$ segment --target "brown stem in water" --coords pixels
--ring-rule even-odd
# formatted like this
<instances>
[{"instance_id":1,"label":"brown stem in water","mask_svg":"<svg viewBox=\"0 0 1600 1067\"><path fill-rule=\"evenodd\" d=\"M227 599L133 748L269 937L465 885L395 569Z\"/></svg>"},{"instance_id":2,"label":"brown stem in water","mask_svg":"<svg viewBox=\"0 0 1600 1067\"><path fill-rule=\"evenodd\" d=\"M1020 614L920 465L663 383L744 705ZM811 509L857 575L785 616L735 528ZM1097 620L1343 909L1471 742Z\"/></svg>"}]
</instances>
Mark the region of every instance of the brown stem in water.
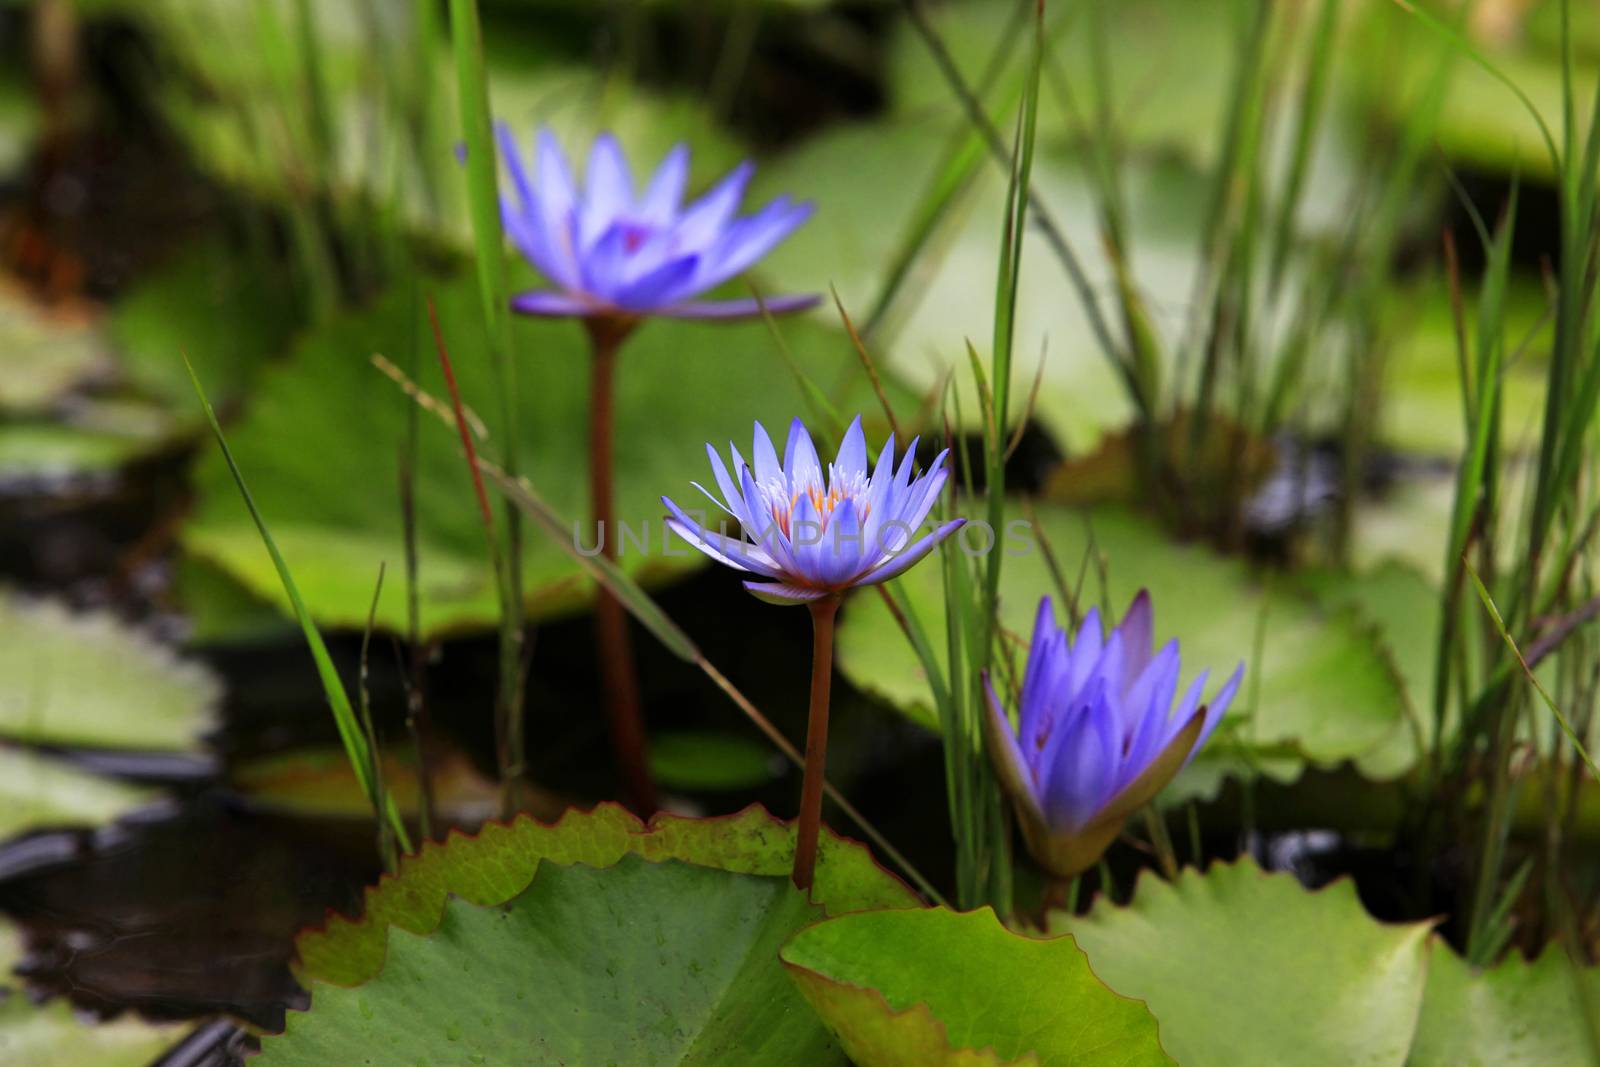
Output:
<instances>
[{"instance_id":1,"label":"brown stem in water","mask_svg":"<svg viewBox=\"0 0 1600 1067\"><path fill-rule=\"evenodd\" d=\"M797 888L808 891L812 887L821 820L831 683L835 618L841 597L832 595L810 603L814 634L812 679L804 765L804 773L794 865L792 879Z\"/></svg>"},{"instance_id":2,"label":"brown stem in water","mask_svg":"<svg viewBox=\"0 0 1600 1067\"><path fill-rule=\"evenodd\" d=\"M599 588L595 614L597 657L615 759L623 782L628 806L641 816L651 815L657 808L657 790L649 769L647 747L635 661L631 646L626 609L603 587ZM633 320L593 318L585 320L592 344L591 411L589 440L591 507L604 557L616 561L618 544L613 483L614 370L620 346L636 324Z\"/></svg>"}]
</instances>

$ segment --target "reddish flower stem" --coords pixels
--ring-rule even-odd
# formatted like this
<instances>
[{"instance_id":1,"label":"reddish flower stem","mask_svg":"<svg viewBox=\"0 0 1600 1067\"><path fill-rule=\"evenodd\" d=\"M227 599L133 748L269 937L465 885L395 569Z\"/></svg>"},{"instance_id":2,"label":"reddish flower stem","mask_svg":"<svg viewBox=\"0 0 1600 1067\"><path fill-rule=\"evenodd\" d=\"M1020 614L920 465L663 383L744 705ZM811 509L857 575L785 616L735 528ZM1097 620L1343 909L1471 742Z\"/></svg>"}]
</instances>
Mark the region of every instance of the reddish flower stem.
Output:
<instances>
[{"instance_id":1,"label":"reddish flower stem","mask_svg":"<svg viewBox=\"0 0 1600 1067\"><path fill-rule=\"evenodd\" d=\"M657 809L657 790L650 772L637 675L625 608L603 586L598 592L595 616L597 657L614 754L629 808L646 818ZM615 367L620 346L635 325L629 320L590 319L586 321L592 345L591 411L589 439L591 507L605 559L617 560L618 534L615 511L613 473Z\"/></svg>"},{"instance_id":2,"label":"reddish flower stem","mask_svg":"<svg viewBox=\"0 0 1600 1067\"><path fill-rule=\"evenodd\" d=\"M813 663L802 791L792 880L798 889L809 891L812 887L821 820L834 642L834 624L841 597L833 595L809 604L813 623Z\"/></svg>"}]
</instances>

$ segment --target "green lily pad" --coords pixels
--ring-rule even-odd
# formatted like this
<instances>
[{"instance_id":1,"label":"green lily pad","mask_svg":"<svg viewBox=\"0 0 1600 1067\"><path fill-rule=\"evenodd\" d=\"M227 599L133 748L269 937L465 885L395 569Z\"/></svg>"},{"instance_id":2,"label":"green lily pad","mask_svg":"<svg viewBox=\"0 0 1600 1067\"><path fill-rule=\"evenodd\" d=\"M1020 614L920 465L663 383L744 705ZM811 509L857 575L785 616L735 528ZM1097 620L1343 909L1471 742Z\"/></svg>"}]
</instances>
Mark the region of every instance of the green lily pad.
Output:
<instances>
[{"instance_id":1,"label":"green lily pad","mask_svg":"<svg viewBox=\"0 0 1600 1067\"><path fill-rule=\"evenodd\" d=\"M396 463L410 400L367 362L375 351L403 365L418 351L422 386L439 397L445 394L419 294L405 293L345 316L305 339L290 359L265 370L247 415L229 431L230 444L313 615L326 624L364 626L380 560L397 567L403 555ZM689 482L706 477L705 445L749 440L753 417L773 429L808 411L799 386L763 323L712 326L665 321L646 322L622 352L616 403L616 488L618 520L644 539L619 537L623 565L648 584L700 565L705 559L679 540L664 544L663 493L692 508L699 497ZM579 324L518 318L512 331L521 398L522 468L549 503L575 524L580 546L593 550L596 539L587 501L588 352ZM486 625L498 617L497 597L470 478L454 429L424 413L416 478L422 626L426 634ZM189 550L226 568L256 595L285 606L279 580L219 453L211 449L197 469L198 505L184 536ZM497 413L475 280L442 283L434 295L464 396L492 424ZM845 335L808 320L788 320L779 325L796 361L819 383L852 382L849 410L876 410ZM566 549L529 530L524 570L530 611L536 618L576 609L594 590ZM390 581L377 607L378 625L399 630L407 622L403 583Z\"/></svg>"},{"instance_id":2,"label":"green lily pad","mask_svg":"<svg viewBox=\"0 0 1600 1067\"><path fill-rule=\"evenodd\" d=\"M522 816L510 824L489 823L475 836L451 834L444 843L426 842L417 854L402 859L398 873L366 891L362 920L332 916L325 928L304 932L296 942L301 977L347 986L367 981L383 968L387 931L390 925L422 936L436 928L450 896L483 906L502 904L527 888L545 859L558 864L610 865L633 853L654 861L675 859L747 874L776 877L787 874L792 867L794 829L755 806L722 819L696 820L658 814L647 826L615 804L603 804L588 813L570 812L552 826ZM814 896L830 914L873 908L915 907L920 903L905 885L876 865L865 848L825 831L820 841Z\"/></svg>"},{"instance_id":3,"label":"green lily pad","mask_svg":"<svg viewBox=\"0 0 1600 1067\"><path fill-rule=\"evenodd\" d=\"M747 736L717 731L678 731L657 734L651 737L650 748L651 769L658 783L666 788L696 791L723 791L747 789L765 784L775 779L774 755L770 746Z\"/></svg>"},{"instance_id":4,"label":"green lily pad","mask_svg":"<svg viewBox=\"0 0 1600 1067\"><path fill-rule=\"evenodd\" d=\"M1600 998L1600 977L1594 967L1578 967L1556 946L1548 947L1539 959L1530 963L1514 952L1494 968L1476 973L1445 944L1436 944L1432 950L1419 1024L1407 1067L1543 1067L1560 1064L1590 1064L1600 1061L1600 1035L1592 1028Z\"/></svg>"},{"instance_id":5,"label":"green lily pad","mask_svg":"<svg viewBox=\"0 0 1600 1067\"><path fill-rule=\"evenodd\" d=\"M129 1015L106 1022L96 1022L78 1017L67 1002L56 1000L44 1005L33 1005L21 991L0 989L0 1059L9 1067L147 1067L183 1036L183 1026L154 1024Z\"/></svg>"},{"instance_id":6,"label":"green lily pad","mask_svg":"<svg viewBox=\"0 0 1600 1067\"><path fill-rule=\"evenodd\" d=\"M1351 881L1340 881L1318 892L1308 892L1289 874L1266 874L1246 858L1234 864L1215 864L1205 874L1186 868L1173 884L1143 874L1130 905L1121 908L1100 900L1086 917L1053 916L1051 932L1071 932L1097 974L1122 994L1143 999L1161 1022L1162 1043L1184 1067L1249 1064L1345 1067L1350 1064L1402 1067L1416 1030L1426 976L1429 923L1386 925L1372 920L1362 908Z\"/></svg>"},{"instance_id":7,"label":"green lily pad","mask_svg":"<svg viewBox=\"0 0 1600 1067\"><path fill-rule=\"evenodd\" d=\"M293 296L285 280L264 266L260 255L210 239L183 250L174 260L138 283L118 301L107 322L110 340L117 350L126 376L137 389L200 422L194 391L183 362L187 355L213 404L223 405L239 396L262 361L284 350L298 321Z\"/></svg>"},{"instance_id":8,"label":"green lily pad","mask_svg":"<svg viewBox=\"0 0 1600 1067\"><path fill-rule=\"evenodd\" d=\"M1433 139L1447 160L1497 173L1553 180L1554 168L1534 117L1506 84L1462 54L1455 61ZM1416 105L1436 66L1440 39L1397 4L1366 5L1359 20L1359 34L1347 51L1353 76L1348 80L1354 100L1366 111L1367 119L1398 126ZM1558 31L1551 25L1558 17L1555 3L1544 3L1544 32L1523 34L1517 26L1520 4L1487 5L1475 10L1468 26L1473 46L1532 103L1560 145L1563 91ZM1595 55L1576 50L1573 94L1581 123L1586 123L1598 75ZM1571 10L1575 38L1592 40L1600 23L1592 6L1574 3ZM1429 3L1430 12L1437 20L1450 22L1450 14Z\"/></svg>"},{"instance_id":9,"label":"green lily pad","mask_svg":"<svg viewBox=\"0 0 1600 1067\"><path fill-rule=\"evenodd\" d=\"M263 1040L264 1065L354 1063L375 1057L432 1063L696 1064L844 1064L844 1058L779 968L778 950L790 933L823 915L786 877L763 877L630 856L605 869L542 864L529 887L503 908L450 900L436 929L425 937L395 932L382 973L357 989L316 984L308 1012L289 1014L285 1035Z\"/></svg>"},{"instance_id":10,"label":"green lily pad","mask_svg":"<svg viewBox=\"0 0 1600 1067\"><path fill-rule=\"evenodd\" d=\"M782 949L781 958L807 1000L837 1036L852 1060L864 1067L923 1067L1024 1062L1044 1065L1171 1064L1157 1035L1157 1021L1142 1004L1112 991L1092 972L1085 956L1070 937L1032 939L1008 931L988 908L966 914L942 909L865 912L821 922L795 935Z\"/></svg>"},{"instance_id":11,"label":"green lily pad","mask_svg":"<svg viewBox=\"0 0 1600 1067\"><path fill-rule=\"evenodd\" d=\"M14 925L0 919L0 1061L11 1067L146 1067L179 1039L184 1027L150 1023L129 1014L107 1022L96 1022L74 1012L70 1004L60 998L43 1004L33 1003L11 974L23 955L20 934ZM8 780L1 774L0 784Z\"/></svg>"},{"instance_id":12,"label":"green lily pad","mask_svg":"<svg viewBox=\"0 0 1600 1067\"><path fill-rule=\"evenodd\" d=\"M1462 390L1453 313L1443 282L1437 281L1396 298L1396 329L1381 399L1381 435L1385 443L1403 451L1458 459L1467 448L1462 407ZM1554 319L1545 317L1549 299L1534 280L1519 280L1508 292L1503 331L1510 351L1525 346L1503 371L1503 420L1507 447L1513 451L1537 447L1534 431L1543 412L1547 361ZM1476 333L1476 304L1469 301L1463 312L1470 336Z\"/></svg>"},{"instance_id":13,"label":"green lily pad","mask_svg":"<svg viewBox=\"0 0 1600 1067\"><path fill-rule=\"evenodd\" d=\"M219 681L202 665L178 658L171 650L104 613L74 613L56 603L0 594L0 678L6 679L5 693L0 694L0 736L21 741L109 749L177 750L190 748L210 726L221 694Z\"/></svg>"},{"instance_id":14,"label":"green lily pad","mask_svg":"<svg viewBox=\"0 0 1600 1067\"><path fill-rule=\"evenodd\" d=\"M23 292L9 285L0 287L0 349L7 353L0 365L0 412L35 412L46 408L85 382L106 375L112 367L92 309L77 304L59 308L44 308Z\"/></svg>"},{"instance_id":15,"label":"green lily pad","mask_svg":"<svg viewBox=\"0 0 1600 1067\"><path fill-rule=\"evenodd\" d=\"M764 194L798 190L818 201L817 216L763 261L764 272L787 288L814 283L820 268L858 322L868 315L942 154L960 126L948 120L918 116L830 130L779 159L758 178ZM973 428L980 410L967 365L966 340L986 351L992 332L995 265L1005 196L1004 174L986 163L947 214L884 325L867 341L875 356L922 395L951 381L961 393L961 411ZM1119 376L1098 345L1062 263L1044 241L1032 235L1024 244L1013 374L1013 397L1029 396L1041 353L1045 353L1044 373L1034 410L1040 422L1072 452L1086 451L1107 432L1126 426L1135 412ZM1130 168L1128 199L1141 207L1130 223L1131 259L1140 287L1150 293L1188 293L1195 263L1193 230L1203 205L1201 184L1178 167ZM1080 161L1042 156L1035 165L1034 190L1053 212L1095 284L1110 286L1093 194ZM1165 336L1175 336L1183 317L1161 313L1153 324Z\"/></svg>"},{"instance_id":16,"label":"green lily pad","mask_svg":"<svg viewBox=\"0 0 1600 1067\"><path fill-rule=\"evenodd\" d=\"M98 825L111 821L153 801L160 793L156 790L102 777L78 768L64 760L28 750L0 744L0 839L39 829Z\"/></svg>"},{"instance_id":17,"label":"green lily pad","mask_svg":"<svg viewBox=\"0 0 1600 1067\"><path fill-rule=\"evenodd\" d=\"M1246 662L1246 679L1225 723L1210 745L1256 757L1293 757L1330 764L1370 752L1404 726L1404 697L1369 630L1354 613L1327 610L1251 574L1244 563L1220 557L1201 547L1174 543L1148 522L1120 508L1079 512L1047 506L1037 512L1052 549L1069 576L1075 574L1088 546L1086 519L1092 522L1094 541L1107 560L1108 603L1119 616L1140 588L1148 588L1154 601L1158 644L1173 636L1181 639L1185 679L1208 667L1215 687L1242 660ZM936 720L918 660L879 598L859 596L847 603L839 635L839 665L850 681L902 709L915 720L936 728ZM998 538L996 550L1006 552L1001 579L1001 616L1005 627L1027 639L1041 595L1057 595L1042 554L1025 525ZM945 640L940 568L922 565L897 580L941 658ZM1097 580L1090 574L1085 596L1098 603ZM1262 631L1259 654L1254 646L1258 627ZM962 551L958 540L943 551Z\"/></svg>"},{"instance_id":18,"label":"green lily pad","mask_svg":"<svg viewBox=\"0 0 1600 1067\"><path fill-rule=\"evenodd\" d=\"M1178 0L1135 0L1104 5L1108 68L1114 72L1111 108L1120 144L1133 150L1178 152L1197 165L1209 165L1217 153L1230 90L1230 59L1236 32L1224 11ZM1054 40L1055 78L1040 98L1039 136L1042 140L1080 134L1092 115L1094 80L1089 55L1089 15L1081 4L1046 7L1047 31ZM981 85L996 48L1019 8L1013 0L983 0L935 7L932 22L969 85ZM961 106L938 69L927 45L913 26L902 21L891 43L890 70L894 105L899 112L959 114ZM1009 85L1021 80L1027 66L1029 24L1024 21L999 76ZM1065 108L1060 85L1072 97L1073 111Z\"/></svg>"}]
</instances>

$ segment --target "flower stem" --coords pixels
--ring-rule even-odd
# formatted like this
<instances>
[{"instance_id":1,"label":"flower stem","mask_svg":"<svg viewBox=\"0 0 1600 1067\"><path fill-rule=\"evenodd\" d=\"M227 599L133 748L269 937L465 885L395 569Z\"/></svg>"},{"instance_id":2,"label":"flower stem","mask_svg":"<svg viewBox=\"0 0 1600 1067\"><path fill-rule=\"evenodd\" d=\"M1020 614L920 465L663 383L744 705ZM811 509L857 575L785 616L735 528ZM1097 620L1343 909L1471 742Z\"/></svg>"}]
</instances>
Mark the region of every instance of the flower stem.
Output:
<instances>
[{"instance_id":1,"label":"flower stem","mask_svg":"<svg viewBox=\"0 0 1600 1067\"><path fill-rule=\"evenodd\" d=\"M812 886L821 819L834 641L834 622L841 598L835 595L810 603L814 635L813 662L803 781L796 848L792 879L797 888L809 891Z\"/></svg>"},{"instance_id":2,"label":"flower stem","mask_svg":"<svg viewBox=\"0 0 1600 1067\"><path fill-rule=\"evenodd\" d=\"M595 619L597 656L615 759L623 782L627 803L636 813L647 817L657 809L656 788L649 769L637 674L624 607L603 587L598 590ZM630 321L587 319L592 348L590 443L591 506L604 557L617 560L618 541L613 482L614 377L618 351L634 324Z\"/></svg>"}]
</instances>

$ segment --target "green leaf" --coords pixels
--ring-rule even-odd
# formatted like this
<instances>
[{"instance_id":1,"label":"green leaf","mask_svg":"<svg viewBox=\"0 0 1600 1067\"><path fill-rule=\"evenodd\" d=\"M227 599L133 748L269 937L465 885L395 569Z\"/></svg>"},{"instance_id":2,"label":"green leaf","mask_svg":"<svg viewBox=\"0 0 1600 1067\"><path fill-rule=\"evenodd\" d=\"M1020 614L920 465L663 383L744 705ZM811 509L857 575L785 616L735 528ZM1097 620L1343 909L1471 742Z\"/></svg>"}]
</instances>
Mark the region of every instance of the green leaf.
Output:
<instances>
[{"instance_id":1,"label":"green leaf","mask_svg":"<svg viewBox=\"0 0 1600 1067\"><path fill-rule=\"evenodd\" d=\"M0 364L0 412L32 412L44 409L86 382L106 375L113 367L93 315L87 307L75 303L51 309L30 299L26 293L10 286L0 286L0 350L6 353Z\"/></svg>"},{"instance_id":2,"label":"green leaf","mask_svg":"<svg viewBox=\"0 0 1600 1067\"><path fill-rule=\"evenodd\" d=\"M229 441L313 615L323 624L363 627L379 562L403 558L396 466L409 400L367 362L374 351L404 364L413 345L430 345L419 293L391 296L367 311L343 316L307 338L288 361L267 368L246 417L229 431ZM705 445L749 441L752 417L779 428L804 409L800 391L762 323L711 326L662 320L646 323L621 353L617 403L617 515L633 534L621 543L622 565L647 584L700 565L705 559L676 538L664 552L663 493L688 508L714 510L689 483L706 477ZM512 327L521 393L522 467L545 499L578 528L580 544L593 551L596 532L588 518L586 429L589 354L579 325L517 318ZM499 616L496 594L467 470L454 433L428 418L422 431L416 477L422 625L427 634L487 624ZM282 605L284 593L219 455L205 456L196 475L200 500L184 538L190 550L223 566L255 594ZM495 410L476 284L470 278L441 284L436 294L442 325L466 402L485 415ZM529 535L524 566L531 615L546 616L583 605L594 589L567 552L544 537ZM844 334L805 319L779 324L798 361L819 382L854 382L857 409L872 411L869 393ZM407 621L403 583L390 582L377 606L378 625L401 630ZM421 359L423 388L444 395L436 360Z\"/></svg>"},{"instance_id":3,"label":"green leaf","mask_svg":"<svg viewBox=\"0 0 1600 1067\"><path fill-rule=\"evenodd\" d=\"M1173 543L1147 522L1126 511L1106 508L1084 513L1046 506L1037 513L1061 566L1074 575L1088 547L1085 519L1091 520L1096 545L1107 557L1110 607L1119 617L1140 588L1148 588L1154 601L1158 645L1175 636L1182 642L1184 684L1204 667L1210 670L1213 690L1241 660L1246 662L1246 679L1225 723L1207 747L1254 757L1296 756L1324 764L1357 757L1386 742L1393 731L1405 729L1403 695L1369 632L1352 612L1327 612L1289 591L1266 586L1241 562L1220 557L1198 546ZM937 727L918 660L878 597L856 597L847 604L839 636L839 664L845 676L931 727ZM1040 596L1054 589L1046 563L1025 522L998 533L995 550L1008 552L1001 588L1002 622L1027 641ZM945 645L937 569L922 567L898 580L926 627L935 650ZM962 533L944 551L978 550L984 535ZM1099 602L1098 582L1091 565L1083 608ZM1259 656L1253 640L1265 611L1265 627ZM1259 686L1259 702L1252 710L1249 699Z\"/></svg>"},{"instance_id":4,"label":"green leaf","mask_svg":"<svg viewBox=\"0 0 1600 1067\"><path fill-rule=\"evenodd\" d=\"M570 812L552 826L522 816L510 824L489 823L475 836L452 834L444 843L426 842L418 853L403 858L397 873L366 892L363 919L331 918L326 928L304 932L296 942L302 977L350 986L368 980L382 968L388 927L393 926L423 935L437 927L449 896L486 906L504 903L526 888L545 859L561 864L609 865L632 853L653 860L676 859L743 873L770 876L786 875L792 868L794 829L755 806L720 820L694 820L660 814L647 826L615 804L602 804L589 813ZM831 913L874 908L915 907L919 902L909 889L877 865L863 846L824 832L819 851L814 897Z\"/></svg>"},{"instance_id":5,"label":"green leaf","mask_svg":"<svg viewBox=\"0 0 1600 1067\"><path fill-rule=\"evenodd\" d=\"M711 731L677 731L654 734L650 743L650 760L652 773L659 784L666 788L694 791L720 791L748 789L769 783L776 777L773 751L770 746L745 735Z\"/></svg>"},{"instance_id":6,"label":"green leaf","mask_svg":"<svg viewBox=\"0 0 1600 1067\"><path fill-rule=\"evenodd\" d=\"M1444 943L1434 944L1416 1037L1407 1067L1538 1067L1600 1063L1594 1028L1595 1006L1600 1000L1600 979L1594 967L1576 967L1558 946L1549 946L1538 960L1529 963L1514 951L1495 967L1477 974Z\"/></svg>"},{"instance_id":7,"label":"green leaf","mask_svg":"<svg viewBox=\"0 0 1600 1067\"><path fill-rule=\"evenodd\" d=\"M1116 72L1110 109L1116 115L1119 144L1133 152L1174 151L1200 167L1212 163L1228 102L1228 67L1216 59L1229 53L1232 29L1219 10L1177 0L1133 0L1106 6L1107 65ZM1091 117L1094 83L1088 53L1087 13L1079 6L1046 7L1054 39L1052 79L1057 77L1071 95L1076 111L1064 109L1060 92L1053 83L1041 96L1040 135L1062 141L1084 136ZM969 85L980 85L989 61L1019 6L1014 0L984 0L934 8L934 25ZM910 26L900 25L891 42L890 71L895 109L902 114L957 113L959 106L922 41ZM1014 35L1000 84L1023 77L1028 62L1028 29L1025 20Z\"/></svg>"},{"instance_id":8,"label":"green leaf","mask_svg":"<svg viewBox=\"0 0 1600 1067\"><path fill-rule=\"evenodd\" d=\"M828 920L800 932L782 948L781 958L808 1001L838 1037L853 1061L865 1067L1001 1064L1022 1061L1044 1065L1171 1064L1158 1039L1156 1020L1142 1004L1113 992L1094 975L1085 956L1070 937L1032 939L1007 931L988 908L966 913L942 909L866 912Z\"/></svg>"},{"instance_id":9,"label":"green leaf","mask_svg":"<svg viewBox=\"0 0 1600 1067\"><path fill-rule=\"evenodd\" d=\"M182 362L187 354L213 403L225 406L242 393L262 361L283 351L299 321L292 295L280 274L264 268L260 258L220 240L206 240L184 249L176 258L131 288L116 304L106 326L131 384L184 414L198 426L193 390Z\"/></svg>"},{"instance_id":10,"label":"green leaf","mask_svg":"<svg viewBox=\"0 0 1600 1067\"><path fill-rule=\"evenodd\" d=\"M156 790L102 777L78 768L67 761L25 749L0 744L0 838L7 838L42 828L94 826L111 821L153 801L160 794Z\"/></svg>"},{"instance_id":11,"label":"green leaf","mask_svg":"<svg viewBox=\"0 0 1600 1067\"><path fill-rule=\"evenodd\" d=\"M190 748L211 725L220 695L220 683L200 664L178 658L172 651L106 613L73 613L56 603L0 594L0 676L6 683L0 698L0 736L31 742L113 749L175 750Z\"/></svg>"},{"instance_id":12,"label":"green leaf","mask_svg":"<svg viewBox=\"0 0 1600 1067\"><path fill-rule=\"evenodd\" d=\"M1385 443L1402 450L1457 459L1467 446L1461 399L1462 388L1453 313L1444 281L1438 280L1396 295L1394 302L1395 337L1386 372L1380 432ZM1536 279L1520 279L1508 289L1503 324L1508 360L1502 375L1503 421L1513 438L1537 422L1542 413L1553 317L1544 317L1549 300ZM1476 323L1475 301L1469 299L1463 311L1467 324Z\"/></svg>"},{"instance_id":13,"label":"green leaf","mask_svg":"<svg viewBox=\"0 0 1600 1067\"><path fill-rule=\"evenodd\" d=\"M14 982L11 974L24 955L19 930L0 919L0 1061L10 1067L146 1067L181 1037L183 1026L152 1024L129 1014L110 1021L95 1022L78 1014L64 998L37 1005ZM9 771L0 773L0 783L6 782Z\"/></svg>"},{"instance_id":14,"label":"green leaf","mask_svg":"<svg viewBox=\"0 0 1600 1067\"><path fill-rule=\"evenodd\" d=\"M289 1013L285 1035L263 1041L263 1065L358 1063L375 1057L432 1063L697 1064L844 1064L843 1058L782 973L776 954L787 936L823 913L785 878L744 875L676 862L652 863L632 855L605 869L543 864L528 888L503 909L450 900L435 931L424 937L396 932L382 973L356 990L317 984L307 1013Z\"/></svg>"},{"instance_id":15,"label":"green leaf","mask_svg":"<svg viewBox=\"0 0 1600 1067\"><path fill-rule=\"evenodd\" d=\"M1186 868L1172 884L1144 872L1129 906L1119 907L1100 900L1085 917L1052 916L1051 931L1073 933L1096 973L1118 992L1143 999L1160 1020L1163 1044L1184 1067L1249 1064L1345 1067L1350 1064L1401 1067L1411 1043L1423 997L1430 923L1382 925L1365 914L1351 882L1345 879L1316 892L1307 892L1291 874L1267 874L1247 858L1232 864L1214 864L1205 874Z\"/></svg>"},{"instance_id":16,"label":"green leaf","mask_svg":"<svg viewBox=\"0 0 1600 1067\"><path fill-rule=\"evenodd\" d=\"M0 1061L11 1067L145 1067L156 1060L183 1035L183 1026L151 1024L131 1015L98 1024L78 1017L67 1002L59 999L43 1005L33 1005L20 990L6 991L0 989Z\"/></svg>"}]
</instances>

